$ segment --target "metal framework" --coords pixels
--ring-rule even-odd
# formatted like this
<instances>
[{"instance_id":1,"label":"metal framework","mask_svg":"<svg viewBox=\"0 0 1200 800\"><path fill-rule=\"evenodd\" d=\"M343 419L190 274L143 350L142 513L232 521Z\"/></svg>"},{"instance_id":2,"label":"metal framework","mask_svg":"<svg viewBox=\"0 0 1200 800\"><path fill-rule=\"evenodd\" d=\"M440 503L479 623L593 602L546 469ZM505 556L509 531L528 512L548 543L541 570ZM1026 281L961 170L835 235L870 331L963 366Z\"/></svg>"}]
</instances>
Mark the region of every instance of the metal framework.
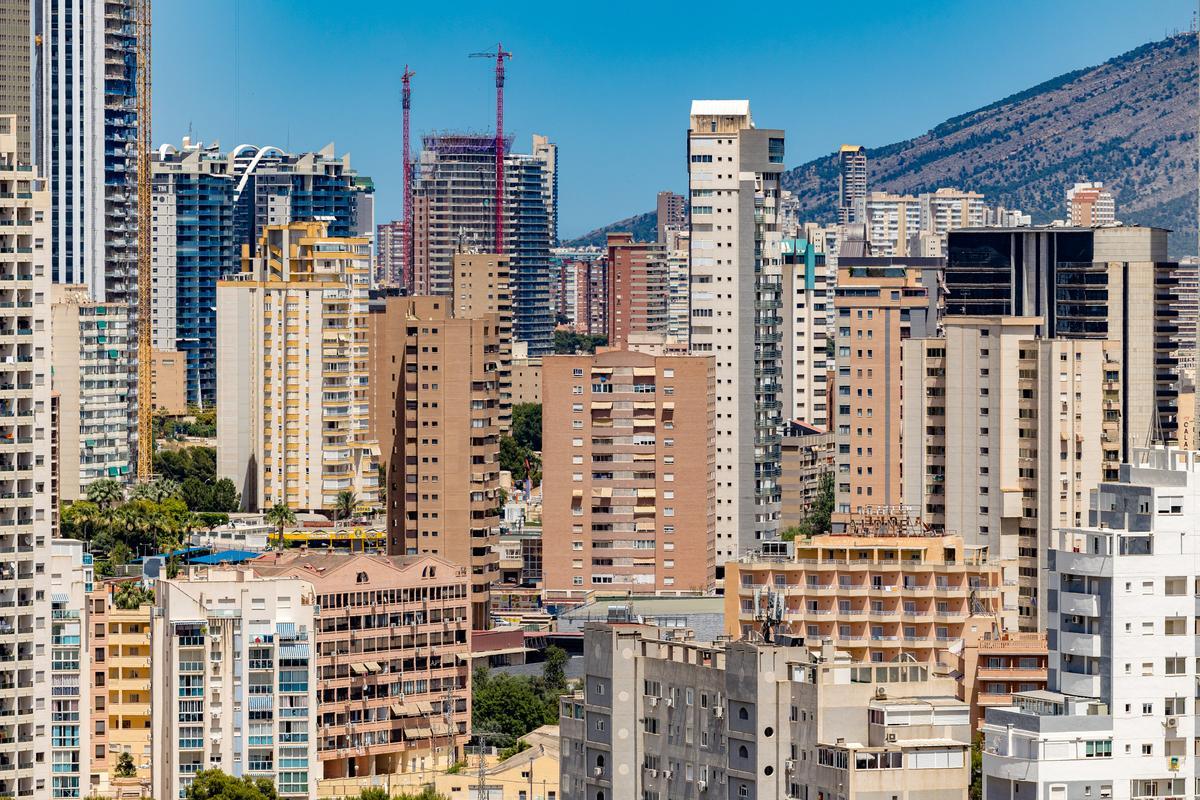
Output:
<instances>
[{"instance_id":1,"label":"metal framework","mask_svg":"<svg viewBox=\"0 0 1200 800\"><path fill-rule=\"evenodd\" d=\"M505 60L512 58L512 53L503 50L503 45L499 42L495 52L470 53L471 58L495 58L496 110L495 157L495 189L494 212L495 218L494 227L495 247L494 252L499 255L504 253L503 219L504 215L504 144L503 121L505 70Z\"/></svg>"},{"instance_id":2,"label":"metal framework","mask_svg":"<svg viewBox=\"0 0 1200 800\"><path fill-rule=\"evenodd\" d=\"M151 0L136 0L136 35L137 195L137 326L138 348L137 387L137 427L138 431L137 480L143 483L152 478L152 441L151 258L151 201L152 197L151 80Z\"/></svg>"},{"instance_id":3,"label":"metal framework","mask_svg":"<svg viewBox=\"0 0 1200 800\"><path fill-rule=\"evenodd\" d=\"M404 218L402 232L402 248L404 256L403 272L400 278L401 285L412 291L414 275L413 252L413 208L412 174L413 168L410 150L411 79L415 74L406 64L402 76L403 156L403 180ZM388 276L394 280L396 276Z\"/></svg>"}]
</instances>

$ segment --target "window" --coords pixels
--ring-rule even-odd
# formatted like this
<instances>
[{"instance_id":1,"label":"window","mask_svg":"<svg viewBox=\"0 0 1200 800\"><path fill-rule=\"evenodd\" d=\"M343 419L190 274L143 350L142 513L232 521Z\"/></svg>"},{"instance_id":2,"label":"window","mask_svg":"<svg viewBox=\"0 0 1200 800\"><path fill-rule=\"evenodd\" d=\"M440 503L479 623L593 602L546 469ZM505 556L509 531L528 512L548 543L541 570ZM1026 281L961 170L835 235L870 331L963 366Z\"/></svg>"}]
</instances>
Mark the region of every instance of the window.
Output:
<instances>
[{"instance_id":1,"label":"window","mask_svg":"<svg viewBox=\"0 0 1200 800\"><path fill-rule=\"evenodd\" d=\"M1085 758L1112 758L1112 740L1089 740L1085 742Z\"/></svg>"}]
</instances>

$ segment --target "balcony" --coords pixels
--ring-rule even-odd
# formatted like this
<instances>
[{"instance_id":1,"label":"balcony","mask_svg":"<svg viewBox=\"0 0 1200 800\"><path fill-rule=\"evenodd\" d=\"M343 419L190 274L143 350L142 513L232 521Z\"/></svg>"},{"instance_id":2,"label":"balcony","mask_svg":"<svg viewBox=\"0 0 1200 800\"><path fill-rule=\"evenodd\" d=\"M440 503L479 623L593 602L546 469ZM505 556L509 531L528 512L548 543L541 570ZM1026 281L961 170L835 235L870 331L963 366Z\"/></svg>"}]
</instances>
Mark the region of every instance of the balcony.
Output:
<instances>
[{"instance_id":1,"label":"balcony","mask_svg":"<svg viewBox=\"0 0 1200 800\"><path fill-rule=\"evenodd\" d=\"M1101 690L1101 679L1099 675L1084 674L1064 671L1060 673L1059 688L1062 693L1082 697L1099 697Z\"/></svg>"},{"instance_id":2,"label":"balcony","mask_svg":"<svg viewBox=\"0 0 1200 800\"><path fill-rule=\"evenodd\" d=\"M1063 591L1060 595L1060 606L1059 610L1063 613L1088 617L1099 617L1099 598L1095 595Z\"/></svg>"},{"instance_id":3,"label":"balcony","mask_svg":"<svg viewBox=\"0 0 1200 800\"><path fill-rule=\"evenodd\" d=\"M1060 633L1059 649L1060 653L1080 656L1099 657L1101 650L1101 640L1099 634L1083 633L1074 633L1064 631Z\"/></svg>"}]
</instances>

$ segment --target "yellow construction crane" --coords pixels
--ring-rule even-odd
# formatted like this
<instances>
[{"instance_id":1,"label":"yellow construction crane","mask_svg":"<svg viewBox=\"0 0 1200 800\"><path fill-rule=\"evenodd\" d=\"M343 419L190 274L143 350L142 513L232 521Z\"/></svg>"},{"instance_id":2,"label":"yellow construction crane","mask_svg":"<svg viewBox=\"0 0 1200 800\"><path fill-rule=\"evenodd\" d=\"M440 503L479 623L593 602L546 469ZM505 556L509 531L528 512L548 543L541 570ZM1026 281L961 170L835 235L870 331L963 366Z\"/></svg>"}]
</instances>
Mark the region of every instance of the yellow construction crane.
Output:
<instances>
[{"instance_id":1,"label":"yellow construction crane","mask_svg":"<svg viewBox=\"0 0 1200 800\"><path fill-rule=\"evenodd\" d=\"M137 372L138 438L137 477L138 482L148 482L152 476L152 429L151 268L152 169L151 106L151 0L135 0L136 28L136 93L137 139L137 304L138 368Z\"/></svg>"}]
</instances>

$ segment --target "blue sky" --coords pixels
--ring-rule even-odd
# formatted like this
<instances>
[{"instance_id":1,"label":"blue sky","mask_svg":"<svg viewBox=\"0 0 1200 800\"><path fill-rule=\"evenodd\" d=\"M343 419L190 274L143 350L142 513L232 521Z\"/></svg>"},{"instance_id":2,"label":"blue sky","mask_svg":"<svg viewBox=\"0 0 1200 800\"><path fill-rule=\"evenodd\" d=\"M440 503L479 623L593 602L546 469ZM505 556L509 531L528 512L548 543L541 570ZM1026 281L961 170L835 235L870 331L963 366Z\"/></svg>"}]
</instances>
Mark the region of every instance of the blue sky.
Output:
<instances>
[{"instance_id":1,"label":"blue sky","mask_svg":"<svg viewBox=\"0 0 1200 800\"><path fill-rule=\"evenodd\" d=\"M492 131L494 124L492 62L467 59L466 53L494 48L498 40L516 54L508 69L506 127L525 151L534 132L548 134L560 147L560 232L565 238L652 207L658 189L683 190L686 178L683 144L690 98L749 98L758 125L786 128L789 167L831 151L844 141L878 146L921 133L945 119L1075 68L1091 65L1190 24L1194 0L960 0L758 3L724 2L491 3L388 0L209 0L199 3L155 3L154 56L154 141L177 143L185 134L231 147L243 141L312 150L332 141L378 186L377 218L381 221L401 215L399 77L406 62L414 69L413 135L440 130Z\"/></svg>"}]
</instances>

